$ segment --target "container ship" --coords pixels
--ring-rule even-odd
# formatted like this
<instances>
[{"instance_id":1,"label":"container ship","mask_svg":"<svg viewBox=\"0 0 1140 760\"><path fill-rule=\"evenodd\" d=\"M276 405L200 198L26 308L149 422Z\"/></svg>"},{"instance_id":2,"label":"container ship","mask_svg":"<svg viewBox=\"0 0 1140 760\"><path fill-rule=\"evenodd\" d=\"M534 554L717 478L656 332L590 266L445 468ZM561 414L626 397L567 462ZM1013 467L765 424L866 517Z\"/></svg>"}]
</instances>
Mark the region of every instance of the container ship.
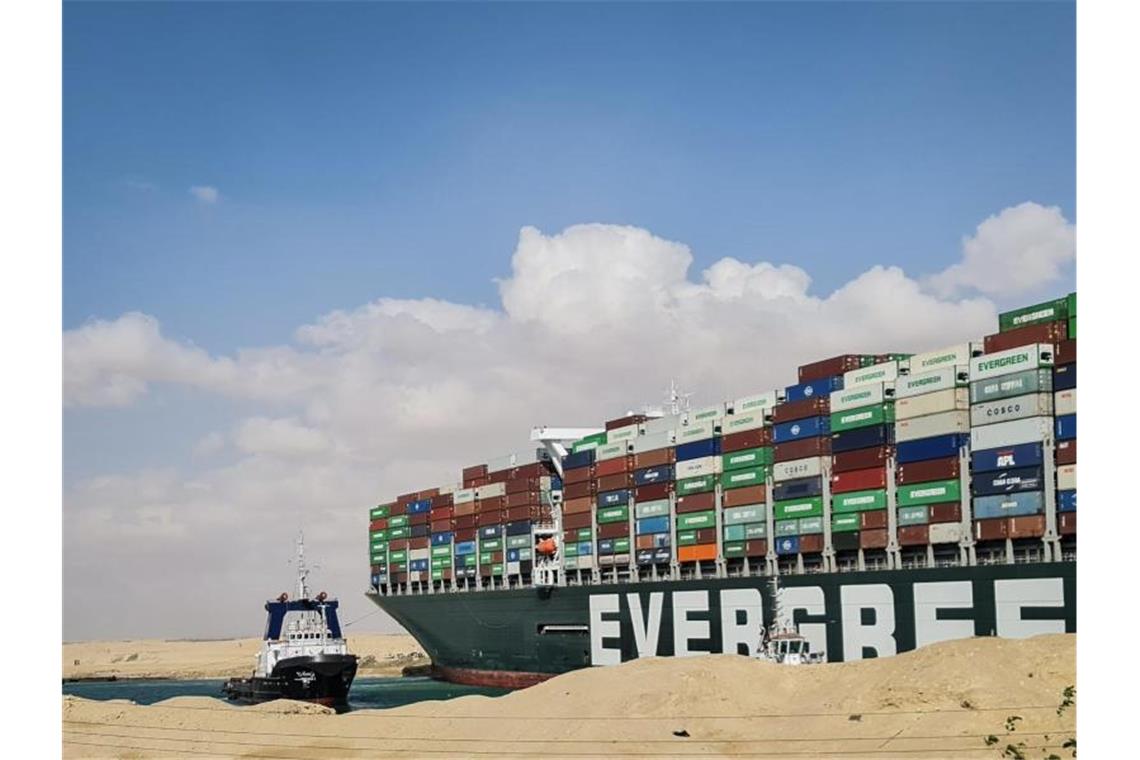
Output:
<instances>
[{"instance_id":1,"label":"container ship","mask_svg":"<svg viewBox=\"0 0 1140 760\"><path fill-rule=\"evenodd\" d=\"M692 410L675 390L666 409L611 420L593 428L534 428L532 454L502 457L462 469L460 482L402 495L369 509L370 598L412 634L430 655L436 678L468 684L523 687L576 668L614 664L640 657L734 653L758 657L764 628L773 625L770 582L778 578L781 607L810 646L831 662L888 656L943 640L976 636L1022 637L1076 629L1076 294L1000 314L997 333L921 354L841 355L800 366L795 384Z\"/></svg>"}]
</instances>

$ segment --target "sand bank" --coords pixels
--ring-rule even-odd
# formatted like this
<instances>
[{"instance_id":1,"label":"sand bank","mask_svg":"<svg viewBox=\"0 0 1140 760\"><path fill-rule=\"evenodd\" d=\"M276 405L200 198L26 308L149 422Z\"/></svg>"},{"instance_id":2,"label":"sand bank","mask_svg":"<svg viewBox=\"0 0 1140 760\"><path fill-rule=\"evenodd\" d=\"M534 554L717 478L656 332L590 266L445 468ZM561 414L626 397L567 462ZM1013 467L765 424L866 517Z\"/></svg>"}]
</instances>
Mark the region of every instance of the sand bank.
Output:
<instances>
[{"instance_id":1,"label":"sand bank","mask_svg":"<svg viewBox=\"0 0 1140 760\"><path fill-rule=\"evenodd\" d=\"M576 671L523 691L496 698L476 696L340 715L316 706L281 702L241 709L209 698L180 698L148 706L63 698L65 757L184 757L195 756L280 758L451 757L585 757L642 756L882 758L998 758L1006 744L1026 743L1029 757L1045 756L1038 748L1047 746L1060 757L1070 757L1059 745L1075 733L1075 707L1056 715L1064 687L1075 684L1075 635L1052 635L1017 641L986 638L942 643L892 658L800 668L780 667L730 655L640 660L613 667ZM1020 716L1012 733L1004 727L1009 716Z\"/></svg>"}]
</instances>

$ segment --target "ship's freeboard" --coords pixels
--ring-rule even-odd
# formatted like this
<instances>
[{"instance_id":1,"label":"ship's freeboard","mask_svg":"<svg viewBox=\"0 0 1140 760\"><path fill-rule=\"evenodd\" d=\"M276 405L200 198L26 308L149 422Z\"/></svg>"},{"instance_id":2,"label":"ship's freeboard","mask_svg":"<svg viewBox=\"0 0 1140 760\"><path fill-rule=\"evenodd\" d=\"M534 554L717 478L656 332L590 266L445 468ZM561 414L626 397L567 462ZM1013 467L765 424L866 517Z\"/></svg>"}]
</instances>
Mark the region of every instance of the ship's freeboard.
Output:
<instances>
[{"instance_id":1,"label":"ship's freeboard","mask_svg":"<svg viewBox=\"0 0 1140 760\"><path fill-rule=\"evenodd\" d=\"M754 650L767 615L765 579L779 574L787 608L811 642L832 661L888 655L947 638L981 635L1022 636L1075 629L1076 447L1076 294L999 315L999 333L926 354L841 355L800 367L796 384L700 409L620 418L595 429L536 430L531 439L544 445L526 462L516 454L462 470L462 483L411 493L370 509L371 596L422 642L441 678L504 686L530 683L570 669L642 656Z\"/></svg>"}]
</instances>

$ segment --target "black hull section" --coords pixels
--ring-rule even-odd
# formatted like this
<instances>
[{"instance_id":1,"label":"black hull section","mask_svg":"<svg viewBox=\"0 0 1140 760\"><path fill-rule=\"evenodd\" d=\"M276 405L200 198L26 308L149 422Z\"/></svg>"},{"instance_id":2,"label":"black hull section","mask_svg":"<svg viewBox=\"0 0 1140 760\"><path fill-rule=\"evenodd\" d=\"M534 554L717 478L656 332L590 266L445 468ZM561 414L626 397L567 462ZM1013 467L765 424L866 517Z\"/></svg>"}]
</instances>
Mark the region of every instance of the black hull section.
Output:
<instances>
[{"instance_id":1,"label":"black hull section","mask_svg":"<svg viewBox=\"0 0 1140 760\"><path fill-rule=\"evenodd\" d=\"M242 679L231 679L224 684L223 691L228 699L245 704L254 704L279 699L288 699L312 702L332 707L346 707L349 691L357 670L357 657L353 655L318 655L283 659L277 663L271 676Z\"/></svg>"},{"instance_id":2,"label":"black hull section","mask_svg":"<svg viewBox=\"0 0 1140 760\"><path fill-rule=\"evenodd\" d=\"M644 656L670 656L721 652L753 654L761 621L770 626L768 577L749 577L568 586L547 590L529 589L379 596L370 597L417 639L432 659L435 676L468 684L525 686L577 668L616 663ZM824 650L830 662L889 656L944 639L997 635L1014 638L1046 633L1076 631L1076 562L1046 563L795 575L779 577L784 606L817 651Z\"/></svg>"}]
</instances>

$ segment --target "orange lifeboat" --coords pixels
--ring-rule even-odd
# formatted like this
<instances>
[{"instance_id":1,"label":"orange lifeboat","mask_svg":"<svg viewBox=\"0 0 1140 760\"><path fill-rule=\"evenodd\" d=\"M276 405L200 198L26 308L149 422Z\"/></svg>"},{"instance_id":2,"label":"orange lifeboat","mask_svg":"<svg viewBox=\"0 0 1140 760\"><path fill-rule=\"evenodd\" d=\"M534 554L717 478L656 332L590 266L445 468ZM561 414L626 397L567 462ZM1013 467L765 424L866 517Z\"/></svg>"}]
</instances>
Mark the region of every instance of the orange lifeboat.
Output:
<instances>
[{"instance_id":1,"label":"orange lifeboat","mask_svg":"<svg viewBox=\"0 0 1140 760\"><path fill-rule=\"evenodd\" d=\"M556 544L554 538L547 538L539 541L536 547L536 551L540 554L545 555L553 555L556 551Z\"/></svg>"}]
</instances>

